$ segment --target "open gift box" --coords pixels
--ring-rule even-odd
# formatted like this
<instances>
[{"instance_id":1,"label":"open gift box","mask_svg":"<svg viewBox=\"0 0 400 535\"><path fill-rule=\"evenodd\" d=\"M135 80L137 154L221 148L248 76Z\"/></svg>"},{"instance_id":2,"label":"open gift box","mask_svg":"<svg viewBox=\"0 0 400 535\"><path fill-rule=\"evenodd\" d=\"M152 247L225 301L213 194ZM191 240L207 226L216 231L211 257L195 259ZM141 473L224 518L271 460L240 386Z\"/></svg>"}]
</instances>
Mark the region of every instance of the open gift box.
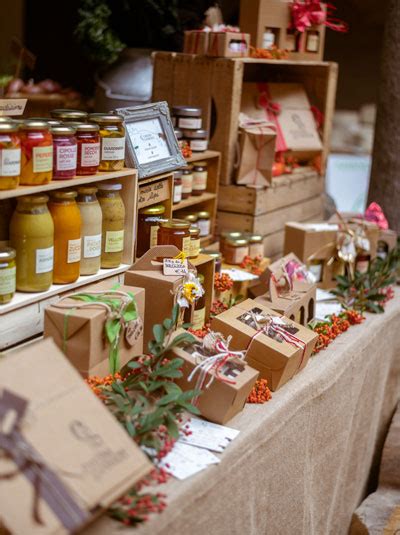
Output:
<instances>
[{"instance_id":1,"label":"open gift box","mask_svg":"<svg viewBox=\"0 0 400 535\"><path fill-rule=\"evenodd\" d=\"M259 371L261 378L267 379L269 387L274 391L278 389L291 379L298 372L305 367L317 341L318 336L315 332L292 321L253 300L249 299L216 316L211 323L211 329L225 336L232 336L230 347L234 350L246 351L245 359L251 366Z\"/></svg>"},{"instance_id":2,"label":"open gift box","mask_svg":"<svg viewBox=\"0 0 400 535\"><path fill-rule=\"evenodd\" d=\"M208 51L209 47L209 40L210 30L189 30L184 32L184 39L183 52L189 54L206 55Z\"/></svg>"},{"instance_id":3,"label":"open gift box","mask_svg":"<svg viewBox=\"0 0 400 535\"><path fill-rule=\"evenodd\" d=\"M238 57L244 57L249 56L250 50L250 34L237 31L212 31L209 35L209 41L208 56L233 58Z\"/></svg>"}]
</instances>

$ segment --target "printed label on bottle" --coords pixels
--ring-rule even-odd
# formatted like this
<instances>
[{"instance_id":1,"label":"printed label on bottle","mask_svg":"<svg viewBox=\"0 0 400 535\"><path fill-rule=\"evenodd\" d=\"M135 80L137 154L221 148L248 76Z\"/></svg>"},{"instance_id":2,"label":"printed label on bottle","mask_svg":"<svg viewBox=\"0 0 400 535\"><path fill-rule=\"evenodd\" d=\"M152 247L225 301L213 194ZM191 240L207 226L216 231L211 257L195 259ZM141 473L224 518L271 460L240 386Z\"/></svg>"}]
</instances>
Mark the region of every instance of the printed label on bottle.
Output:
<instances>
[{"instance_id":1,"label":"printed label on bottle","mask_svg":"<svg viewBox=\"0 0 400 535\"><path fill-rule=\"evenodd\" d=\"M83 257L88 258L99 257L101 254L101 242L102 234L86 236L83 237Z\"/></svg>"},{"instance_id":2,"label":"printed label on bottle","mask_svg":"<svg viewBox=\"0 0 400 535\"><path fill-rule=\"evenodd\" d=\"M197 222L197 225L200 230L200 236L203 237L208 236L210 233L210 220L205 220L207 219L200 220L200 218Z\"/></svg>"},{"instance_id":3,"label":"printed label on bottle","mask_svg":"<svg viewBox=\"0 0 400 535\"><path fill-rule=\"evenodd\" d=\"M66 145L64 146L56 146L56 165L57 171L63 171L72 170L76 169L77 165L77 145Z\"/></svg>"},{"instance_id":4,"label":"printed label on bottle","mask_svg":"<svg viewBox=\"0 0 400 535\"><path fill-rule=\"evenodd\" d=\"M204 139L192 139L190 142L190 148L194 151L203 152L201 151L206 151L208 146L208 140Z\"/></svg>"},{"instance_id":5,"label":"printed label on bottle","mask_svg":"<svg viewBox=\"0 0 400 535\"><path fill-rule=\"evenodd\" d=\"M200 171L202 172L197 172L193 173L193 190L206 190L207 182L207 178L208 174L207 171Z\"/></svg>"},{"instance_id":6,"label":"printed label on bottle","mask_svg":"<svg viewBox=\"0 0 400 535\"><path fill-rule=\"evenodd\" d=\"M196 239L191 239L190 257L196 257L199 255L200 251L201 244L200 243L200 238Z\"/></svg>"},{"instance_id":7,"label":"printed label on bottle","mask_svg":"<svg viewBox=\"0 0 400 535\"><path fill-rule=\"evenodd\" d=\"M72 263L79 262L81 257L81 239L75 239L73 240L68 240L68 242L67 263Z\"/></svg>"},{"instance_id":8,"label":"printed label on bottle","mask_svg":"<svg viewBox=\"0 0 400 535\"><path fill-rule=\"evenodd\" d=\"M0 176L4 177L11 176L20 176L21 160L21 149L4 149L0 150Z\"/></svg>"},{"instance_id":9,"label":"printed label on bottle","mask_svg":"<svg viewBox=\"0 0 400 535\"><path fill-rule=\"evenodd\" d=\"M16 267L12 267L10 268L0 269L0 295L6 295L15 293L16 287Z\"/></svg>"},{"instance_id":10,"label":"printed label on bottle","mask_svg":"<svg viewBox=\"0 0 400 535\"><path fill-rule=\"evenodd\" d=\"M52 171L53 165L53 146L34 147L32 152L33 156L33 172L37 173L42 172L47 172Z\"/></svg>"},{"instance_id":11,"label":"printed label on bottle","mask_svg":"<svg viewBox=\"0 0 400 535\"><path fill-rule=\"evenodd\" d=\"M80 163L81 167L91 167L98 166L100 162L100 143L99 142L95 143L81 143L81 161Z\"/></svg>"},{"instance_id":12,"label":"printed label on bottle","mask_svg":"<svg viewBox=\"0 0 400 535\"><path fill-rule=\"evenodd\" d=\"M124 229L119 231L107 231L105 241L105 253L115 252L119 252L123 251L124 241Z\"/></svg>"},{"instance_id":13,"label":"printed label on bottle","mask_svg":"<svg viewBox=\"0 0 400 535\"><path fill-rule=\"evenodd\" d=\"M182 178L182 192L185 193L190 193L192 192L193 182L193 175L191 174L187 175L183 175Z\"/></svg>"},{"instance_id":14,"label":"printed label on bottle","mask_svg":"<svg viewBox=\"0 0 400 535\"><path fill-rule=\"evenodd\" d=\"M104 137L102 139L102 143L101 160L124 160L125 154L125 137L117 138L110 138Z\"/></svg>"},{"instance_id":15,"label":"printed label on bottle","mask_svg":"<svg viewBox=\"0 0 400 535\"><path fill-rule=\"evenodd\" d=\"M248 254L249 250L247 246L243 246L245 247L232 247L232 263L236 265L242 263L244 259Z\"/></svg>"},{"instance_id":16,"label":"printed label on bottle","mask_svg":"<svg viewBox=\"0 0 400 535\"><path fill-rule=\"evenodd\" d=\"M182 199L182 186L181 184L179 185L175 185L174 188L174 193L173 202L175 203L179 203Z\"/></svg>"},{"instance_id":17,"label":"printed label on bottle","mask_svg":"<svg viewBox=\"0 0 400 535\"><path fill-rule=\"evenodd\" d=\"M36 274L47 273L53 271L54 255L54 246L48 248L42 249L36 249Z\"/></svg>"},{"instance_id":18,"label":"printed label on bottle","mask_svg":"<svg viewBox=\"0 0 400 535\"><path fill-rule=\"evenodd\" d=\"M182 240L182 252L186 254L185 255L189 256L191 251L191 241L190 237L184 237Z\"/></svg>"},{"instance_id":19,"label":"printed label on bottle","mask_svg":"<svg viewBox=\"0 0 400 535\"><path fill-rule=\"evenodd\" d=\"M318 52L319 46L319 36L315 34L309 34L307 40L307 51L310 52Z\"/></svg>"},{"instance_id":20,"label":"printed label on bottle","mask_svg":"<svg viewBox=\"0 0 400 535\"><path fill-rule=\"evenodd\" d=\"M151 226L150 231L150 247L156 246L157 245L158 233L159 226L157 225L153 226Z\"/></svg>"},{"instance_id":21,"label":"printed label on bottle","mask_svg":"<svg viewBox=\"0 0 400 535\"><path fill-rule=\"evenodd\" d=\"M178 122L178 126L179 128L188 129L201 129L202 125L202 119L200 118L185 118L181 117Z\"/></svg>"},{"instance_id":22,"label":"printed label on bottle","mask_svg":"<svg viewBox=\"0 0 400 535\"><path fill-rule=\"evenodd\" d=\"M202 308L198 310L194 310L193 313L192 329L195 330L199 330L203 328L205 323L205 313L206 311L204 306L203 308Z\"/></svg>"}]
</instances>

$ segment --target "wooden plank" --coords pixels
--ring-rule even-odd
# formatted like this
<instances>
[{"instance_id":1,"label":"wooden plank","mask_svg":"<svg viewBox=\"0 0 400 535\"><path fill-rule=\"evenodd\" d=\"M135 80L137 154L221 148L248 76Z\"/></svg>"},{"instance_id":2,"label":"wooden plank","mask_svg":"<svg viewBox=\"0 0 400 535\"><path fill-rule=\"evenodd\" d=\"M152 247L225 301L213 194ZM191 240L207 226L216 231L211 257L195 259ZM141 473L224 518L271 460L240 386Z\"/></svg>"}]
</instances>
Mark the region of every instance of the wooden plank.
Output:
<instances>
[{"instance_id":1,"label":"wooden plank","mask_svg":"<svg viewBox=\"0 0 400 535\"><path fill-rule=\"evenodd\" d=\"M152 102L167 101L170 106L172 102L173 86L173 79L172 75L173 63L175 56L175 54L168 52L155 52L153 55L153 77L152 98Z\"/></svg>"}]
</instances>

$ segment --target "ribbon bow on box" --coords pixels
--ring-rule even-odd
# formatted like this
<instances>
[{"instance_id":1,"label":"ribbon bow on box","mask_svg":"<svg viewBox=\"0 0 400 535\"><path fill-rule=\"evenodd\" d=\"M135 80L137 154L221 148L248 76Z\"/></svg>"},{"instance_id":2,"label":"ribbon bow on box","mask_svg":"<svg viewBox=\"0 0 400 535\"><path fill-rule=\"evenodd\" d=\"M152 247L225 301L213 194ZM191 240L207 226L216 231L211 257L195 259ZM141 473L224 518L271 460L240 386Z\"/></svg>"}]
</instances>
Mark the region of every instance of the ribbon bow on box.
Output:
<instances>
[{"instance_id":1,"label":"ribbon bow on box","mask_svg":"<svg viewBox=\"0 0 400 535\"><path fill-rule=\"evenodd\" d=\"M291 18L292 16L291 28L303 33L310 27L322 24L331 29L343 33L348 31L348 25L342 20L332 17L332 13L336 8L331 5L327 5L327 11L325 11L321 2L317 0L294 0L291 6Z\"/></svg>"}]
</instances>

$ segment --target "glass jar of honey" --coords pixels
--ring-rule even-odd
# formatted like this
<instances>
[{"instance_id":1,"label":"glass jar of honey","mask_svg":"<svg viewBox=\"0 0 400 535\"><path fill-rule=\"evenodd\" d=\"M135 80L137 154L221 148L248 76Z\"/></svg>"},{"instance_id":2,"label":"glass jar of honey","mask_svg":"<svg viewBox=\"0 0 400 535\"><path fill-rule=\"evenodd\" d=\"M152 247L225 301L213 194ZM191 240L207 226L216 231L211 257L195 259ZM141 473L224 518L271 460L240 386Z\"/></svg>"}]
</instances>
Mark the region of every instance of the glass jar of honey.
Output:
<instances>
[{"instance_id":1,"label":"glass jar of honey","mask_svg":"<svg viewBox=\"0 0 400 535\"><path fill-rule=\"evenodd\" d=\"M13 248L5 247L0 249L0 305L5 304L11 301L15 293L16 287L16 252Z\"/></svg>"},{"instance_id":2,"label":"glass jar of honey","mask_svg":"<svg viewBox=\"0 0 400 535\"><path fill-rule=\"evenodd\" d=\"M152 247L157 245L157 238L160 221L164 221L165 205L153 205L140 209L138 215L137 251L137 256L140 257Z\"/></svg>"},{"instance_id":3,"label":"glass jar of honey","mask_svg":"<svg viewBox=\"0 0 400 535\"><path fill-rule=\"evenodd\" d=\"M112 183L100 183L98 186L98 192L97 197L101 207L102 213L102 243L101 268L115 268L119 267L122 261L124 246L125 208L123 201L120 195L122 188L122 184Z\"/></svg>"},{"instance_id":4,"label":"glass jar of honey","mask_svg":"<svg viewBox=\"0 0 400 535\"><path fill-rule=\"evenodd\" d=\"M63 122L85 122L88 117L88 113L82 110L68 109L55 109L50 112L51 117L56 120Z\"/></svg>"},{"instance_id":5,"label":"glass jar of honey","mask_svg":"<svg viewBox=\"0 0 400 535\"><path fill-rule=\"evenodd\" d=\"M96 274L100 268L101 252L102 230L102 213L101 208L96 196L97 188L92 186L84 186L78 188L77 204L80 212L82 225L81 230L81 250L80 275L89 275Z\"/></svg>"},{"instance_id":6,"label":"glass jar of honey","mask_svg":"<svg viewBox=\"0 0 400 535\"><path fill-rule=\"evenodd\" d=\"M77 167L77 141L75 135L76 129L70 126L63 125L61 126L56 126L51 128L51 132L53 137L53 148L54 152L53 165L53 179L68 179L72 178L76 175Z\"/></svg>"},{"instance_id":7,"label":"glass jar of honey","mask_svg":"<svg viewBox=\"0 0 400 535\"><path fill-rule=\"evenodd\" d=\"M245 238L233 239L229 238L225 241L224 248L224 259L227 264L236 265L240 265L243 261L245 257L249 255L249 241Z\"/></svg>"},{"instance_id":8,"label":"glass jar of honey","mask_svg":"<svg viewBox=\"0 0 400 535\"><path fill-rule=\"evenodd\" d=\"M75 135L77 142L77 169L76 174L79 176L93 175L97 173L100 161L100 144L99 125L92 123L74 123L70 122L68 126L72 126L77 130Z\"/></svg>"},{"instance_id":9,"label":"glass jar of honey","mask_svg":"<svg viewBox=\"0 0 400 535\"><path fill-rule=\"evenodd\" d=\"M125 152L125 128L123 124L124 120L123 117L116 114L105 114L95 113L89 115L89 120L99 125L100 141L100 158L99 171L115 171L124 168Z\"/></svg>"},{"instance_id":10,"label":"glass jar of honey","mask_svg":"<svg viewBox=\"0 0 400 535\"><path fill-rule=\"evenodd\" d=\"M189 166L182 170L182 199L186 199L188 198L192 195L193 183L193 173L192 168L193 167Z\"/></svg>"},{"instance_id":11,"label":"glass jar of honey","mask_svg":"<svg viewBox=\"0 0 400 535\"><path fill-rule=\"evenodd\" d=\"M211 233L211 216L209 212L207 211L202 211L198 213L197 227L198 226L200 230L200 236L203 237L209 236Z\"/></svg>"},{"instance_id":12,"label":"glass jar of honey","mask_svg":"<svg viewBox=\"0 0 400 535\"><path fill-rule=\"evenodd\" d=\"M12 123L2 122L0 125L0 190L14 189L18 187L20 179L21 165L21 149L20 138L18 134L18 123Z\"/></svg>"},{"instance_id":13,"label":"glass jar of honey","mask_svg":"<svg viewBox=\"0 0 400 535\"><path fill-rule=\"evenodd\" d=\"M192 196L200 196L206 191L207 187L208 175L207 162L195 162L193 169L193 183Z\"/></svg>"},{"instance_id":14,"label":"glass jar of honey","mask_svg":"<svg viewBox=\"0 0 400 535\"><path fill-rule=\"evenodd\" d=\"M199 256L200 252L201 243L200 238L200 230L199 228L195 226L191 226L189 229L190 235L190 251L189 258L196 258Z\"/></svg>"},{"instance_id":15,"label":"glass jar of honey","mask_svg":"<svg viewBox=\"0 0 400 535\"><path fill-rule=\"evenodd\" d=\"M189 256L191 252L191 241L189 228L191 227L190 222L178 219L169 219L161 222L158 231L158 237L157 241L158 245L174 245L187 256Z\"/></svg>"},{"instance_id":16,"label":"glass jar of honey","mask_svg":"<svg viewBox=\"0 0 400 535\"><path fill-rule=\"evenodd\" d=\"M49 125L43 121L33 121L27 120L20 126L21 152L21 167L20 184L25 185L38 185L45 184L51 181L52 177L53 163L53 140Z\"/></svg>"},{"instance_id":17,"label":"glass jar of honey","mask_svg":"<svg viewBox=\"0 0 400 535\"><path fill-rule=\"evenodd\" d=\"M264 258L264 249L263 236L259 235L250 235L248 239L249 239L249 255L251 258L260 257Z\"/></svg>"}]
</instances>

